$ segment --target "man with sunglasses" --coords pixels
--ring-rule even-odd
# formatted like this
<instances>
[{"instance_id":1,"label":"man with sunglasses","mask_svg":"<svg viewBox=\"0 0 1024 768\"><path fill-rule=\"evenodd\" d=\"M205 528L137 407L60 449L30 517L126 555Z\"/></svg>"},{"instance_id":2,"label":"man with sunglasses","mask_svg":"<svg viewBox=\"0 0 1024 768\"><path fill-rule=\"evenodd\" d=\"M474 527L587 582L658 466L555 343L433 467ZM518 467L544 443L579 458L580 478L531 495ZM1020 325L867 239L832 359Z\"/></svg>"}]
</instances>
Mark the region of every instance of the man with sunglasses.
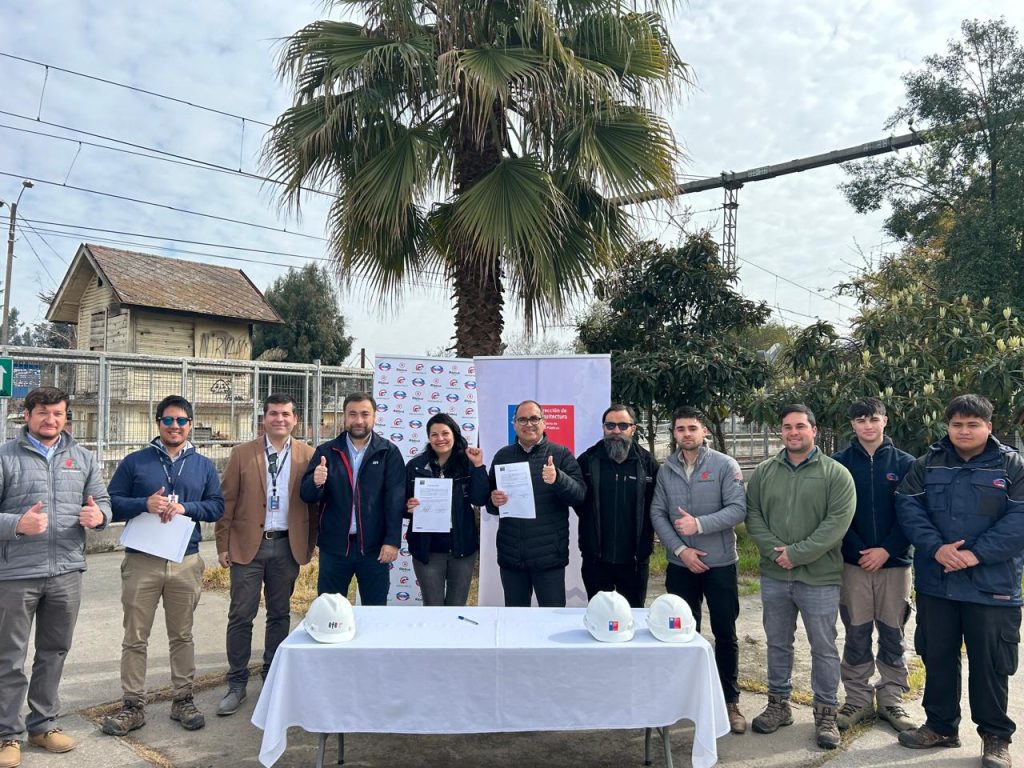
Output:
<instances>
[{"instance_id":1,"label":"man with sunglasses","mask_svg":"<svg viewBox=\"0 0 1024 768\"><path fill-rule=\"evenodd\" d=\"M496 540L497 554L506 607L529 607L534 593L540 607L565 607L565 568L569 561L569 507L581 505L585 495L585 488L578 463L566 447L550 442L546 436L543 409L537 401L527 400L517 406L513 419L516 441L496 452L489 474L491 493L487 511L499 516L501 507L508 503L508 496L496 486L495 467L503 464L528 463L533 489L535 517L531 519L512 517L501 517Z\"/></svg>"},{"instance_id":2,"label":"man with sunglasses","mask_svg":"<svg viewBox=\"0 0 1024 768\"><path fill-rule=\"evenodd\" d=\"M264 402L263 435L233 448L222 478L225 512L215 526L219 565L230 569L230 603L226 636L228 691L219 704L216 714L223 716L234 714L245 700L251 653L253 622L259 610L261 591L265 597L266 611L265 639L261 675L266 679L277 648L290 631L290 601L301 566L310 561L317 535L317 509L299 498L300 480L313 454L313 447L291 437L298 420L293 396L286 394L270 394Z\"/></svg>"},{"instance_id":3,"label":"man with sunglasses","mask_svg":"<svg viewBox=\"0 0 1024 768\"><path fill-rule=\"evenodd\" d=\"M635 441L636 421L632 407L614 403L602 415L603 438L584 452L578 459L586 489L585 501L579 508L579 544L582 557L582 576L589 599L600 591L617 591L627 599L632 607L644 608L649 575L649 560L653 547L653 529L650 517L650 508L659 466L650 453Z\"/></svg>"},{"instance_id":4,"label":"man with sunglasses","mask_svg":"<svg viewBox=\"0 0 1024 768\"><path fill-rule=\"evenodd\" d=\"M157 435L145 449L128 454L120 463L108 487L115 521L126 521L143 514L157 515L165 523L182 514L194 521L191 538L181 563L127 548L121 571L124 636L121 661L122 709L103 720L102 731L109 735L123 736L145 724L145 685L148 642L158 604L162 598L169 643L172 691L171 718L188 730L202 729L206 721L194 704L195 649L192 632L194 612L199 600L204 564L198 552L201 535L200 522L216 522L223 515L224 501L216 468L212 460L199 454L189 440L193 419L192 404L182 396L172 395L163 399L156 407Z\"/></svg>"},{"instance_id":5,"label":"man with sunglasses","mask_svg":"<svg viewBox=\"0 0 1024 768\"><path fill-rule=\"evenodd\" d=\"M703 414L693 407L680 407L673 412L671 433L676 450L667 458L658 475L651 508L652 522L667 553L666 591L684 599L692 610L698 631L701 627L702 604L706 602L715 648L716 665L725 697L730 727L733 733L745 733L748 723L739 708L738 668L739 650L736 628L739 609L736 536L733 528L746 518L746 502L742 472L734 458L705 446L707 430Z\"/></svg>"}]
</instances>

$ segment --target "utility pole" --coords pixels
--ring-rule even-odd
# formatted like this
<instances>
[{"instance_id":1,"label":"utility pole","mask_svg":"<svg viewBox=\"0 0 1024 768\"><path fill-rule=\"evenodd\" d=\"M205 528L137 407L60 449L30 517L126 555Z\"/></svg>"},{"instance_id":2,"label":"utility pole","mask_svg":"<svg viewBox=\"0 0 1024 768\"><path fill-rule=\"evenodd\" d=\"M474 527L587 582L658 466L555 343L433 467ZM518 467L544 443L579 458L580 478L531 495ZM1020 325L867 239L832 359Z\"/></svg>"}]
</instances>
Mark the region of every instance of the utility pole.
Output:
<instances>
[{"instance_id":1,"label":"utility pole","mask_svg":"<svg viewBox=\"0 0 1024 768\"><path fill-rule=\"evenodd\" d=\"M10 303L14 252L15 230L18 204L24 191L34 186L31 181L23 180L21 190L15 202L10 205L10 217L6 266L4 285L4 293L2 327L0 327L0 346L6 347L9 342L9 331Z\"/></svg>"}]
</instances>

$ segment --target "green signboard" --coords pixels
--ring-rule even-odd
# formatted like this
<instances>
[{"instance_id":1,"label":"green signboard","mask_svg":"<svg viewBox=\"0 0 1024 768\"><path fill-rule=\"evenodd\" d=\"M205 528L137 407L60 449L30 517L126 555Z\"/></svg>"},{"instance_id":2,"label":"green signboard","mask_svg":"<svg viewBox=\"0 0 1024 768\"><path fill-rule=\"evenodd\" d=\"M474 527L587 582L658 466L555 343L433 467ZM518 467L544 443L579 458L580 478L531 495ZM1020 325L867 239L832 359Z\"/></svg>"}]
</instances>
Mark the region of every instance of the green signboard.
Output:
<instances>
[{"instance_id":1,"label":"green signboard","mask_svg":"<svg viewBox=\"0 0 1024 768\"><path fill-rule=\"evenodd\" d=\"M9 357L0 357L0 398L7 398L11 397L13 385L13 359Z\"/></svg>"}]
</instances>

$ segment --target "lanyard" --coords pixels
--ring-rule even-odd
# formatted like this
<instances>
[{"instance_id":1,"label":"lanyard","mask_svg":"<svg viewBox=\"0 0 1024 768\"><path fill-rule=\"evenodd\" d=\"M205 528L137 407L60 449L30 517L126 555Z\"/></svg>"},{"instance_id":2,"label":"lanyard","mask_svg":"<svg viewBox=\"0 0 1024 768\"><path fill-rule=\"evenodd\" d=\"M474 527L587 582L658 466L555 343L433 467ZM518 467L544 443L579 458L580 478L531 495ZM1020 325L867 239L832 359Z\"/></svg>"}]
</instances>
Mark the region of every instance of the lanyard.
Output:
<instances>
[{"instance_id":1,"label":"lanyard","mask_svg":"<svg viewBox=\"0 0 1024 768\"><path fill-rule=\"evenodd\" d=\"M184 464L188 456L184 456L177 462L171 460L160 452L160 463L165 475L167 482L167 488L169 493L173 493L175 483L180 477ZM172 475L167 466L167 461L169 461L172 470L177 465L177 471Z\"/></svg>"},{"instance_id":2,"label":"lanyard","mask_svg":"<svg viewBox=\"0 0 1024 768\"><path fill-rule=\"evenodd\" d=\"M265 446L268 473L270 474L272 483L272 496L277 496L277 482L281 469L290 452L290 439L283 451L279 453L271 453L270 448Z\"/></svg>"}]
</instances>

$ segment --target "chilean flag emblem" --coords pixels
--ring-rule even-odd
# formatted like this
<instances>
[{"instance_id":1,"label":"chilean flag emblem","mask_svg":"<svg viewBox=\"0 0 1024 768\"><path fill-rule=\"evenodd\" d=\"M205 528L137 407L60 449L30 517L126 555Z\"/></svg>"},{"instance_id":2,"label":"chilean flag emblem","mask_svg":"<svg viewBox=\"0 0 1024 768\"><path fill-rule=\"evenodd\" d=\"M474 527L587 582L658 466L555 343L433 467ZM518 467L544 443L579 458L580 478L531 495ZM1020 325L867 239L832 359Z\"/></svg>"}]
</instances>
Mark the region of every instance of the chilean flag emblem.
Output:
<instances>
[{"instance_id":1,"label":"chilean flag emblem","mask_svg":"<svg viewBox=\"0 0 1024 768\"><path fill-rule=\"evenodd\" d=\"M993 486L1002 489L1006 489L1007 483L1005 478L998 478L992 481Z\"/></svg>"},{"instance_id":2,"label":"chilean flag emblem","mask_svg":"<svg viewBox=\"0 0 1024 768\"><path fill-rule=\"evenodd\" d=\"M615 632L619 631L619 622L616 620L610 620L608 623L608 628L610 632Z\"/></svg>"},{"instance_id":3,"label":"chilean flag emblem","mask_svg":"<svg viewBox=\"0 0 1024 768\"><path fill-rule=\"evenodd\" d=\"M676 630L681 629L682 626L681 617L673 616L668 618L668 628L672 630Z\"/></svg>"}]
</instances>

